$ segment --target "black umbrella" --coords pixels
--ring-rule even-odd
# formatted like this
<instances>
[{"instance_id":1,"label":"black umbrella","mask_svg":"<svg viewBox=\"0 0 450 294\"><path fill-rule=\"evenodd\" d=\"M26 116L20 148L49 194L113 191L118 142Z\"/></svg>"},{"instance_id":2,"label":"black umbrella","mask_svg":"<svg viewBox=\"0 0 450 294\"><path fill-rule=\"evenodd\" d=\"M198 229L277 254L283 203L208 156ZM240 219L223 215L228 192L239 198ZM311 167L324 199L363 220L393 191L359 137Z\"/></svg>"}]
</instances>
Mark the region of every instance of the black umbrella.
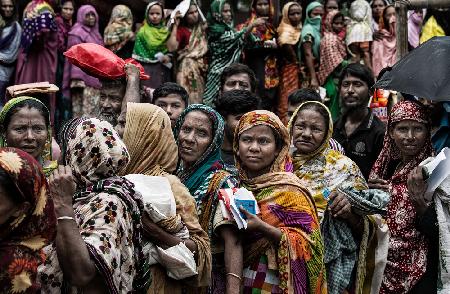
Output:
<instances>
[{"instance_id":1,"label":"black umbrella","mask_svg":"<svg viewBox=\"0 0 450 294\"><path fill-rule=\"evenodd\" d=\"M413 50L394 65L390 71L386 71L380 79L375 83L374 88L380 88L390 90L394 90L419 97L437 101L450 101L450 36L444 37L434 37Z\"/></svg>"}]
</instances>

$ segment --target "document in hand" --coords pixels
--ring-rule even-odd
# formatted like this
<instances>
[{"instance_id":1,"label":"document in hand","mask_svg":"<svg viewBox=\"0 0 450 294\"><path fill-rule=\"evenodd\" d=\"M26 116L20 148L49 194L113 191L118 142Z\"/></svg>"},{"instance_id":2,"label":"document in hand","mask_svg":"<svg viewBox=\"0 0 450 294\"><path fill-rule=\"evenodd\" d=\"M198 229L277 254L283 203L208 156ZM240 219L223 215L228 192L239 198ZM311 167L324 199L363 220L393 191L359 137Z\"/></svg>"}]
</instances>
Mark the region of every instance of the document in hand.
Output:
<instances>
[{"instance_id":1,"label":"document in hand","mask_svg":"<svg viewBox=\"0 0 450 294\"><path fill-rule=\"evenodd\" d=\"M428 185L427 189L425 193L425 199L431 200L435 191L447 176L450 175L450 149L446 147L434 158L429 158L420 164L427 172L429 176L427 181Z\"/></svg>"},{"instance_id":2,"label":"document in hand","mask_svg":"<svg viewBox=\"0 0 450 294\"><path fill-rule=\"evenodd\" d=\"M241 206L249 212L253 214L257 214L260 212L257 204L256 200L251 192L244 188L234 188L232 189L221 189L219 192L219 202L222 213L224 218L228 220L234 220L237 224L239 229L247 229L247 223L245 219L245 215L240 212L239 207Z\"/></svg>"}]
</instances>

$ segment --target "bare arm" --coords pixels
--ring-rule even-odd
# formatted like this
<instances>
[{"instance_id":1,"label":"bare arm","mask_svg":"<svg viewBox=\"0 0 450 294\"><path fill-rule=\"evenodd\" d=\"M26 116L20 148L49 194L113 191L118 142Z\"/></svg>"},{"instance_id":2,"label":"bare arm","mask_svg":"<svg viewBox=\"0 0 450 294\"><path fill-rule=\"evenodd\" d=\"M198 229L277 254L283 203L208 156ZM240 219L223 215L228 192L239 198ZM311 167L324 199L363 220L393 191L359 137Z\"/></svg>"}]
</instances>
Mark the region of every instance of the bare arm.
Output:
<instances>
[{"instance_id":1,"label":"bare arm","mask_svg":"<svg viewBox=\"0 0 450 294\"><path fill-rule=\"evenodd\" d=\"M303 50L304 52L306 65L311 78L311 87L314 88L320 87L319 86L314 66L314 58L312 50L312 43L310 42L306 42L301 46L303 46Z\"/></svg>"},{"instance_id":2,"label":"bare arm","mask_svg":"<svg viewBox=\"0 0 450 294\"><path fill-rule=\"evenodd\" d=\"M177 35L178 25L179 24L175 23L172 28L172 30L169 38L167 41L166 45L168 49L169 52L174 52L178 50L179 43L177 39Z\"/></svg>"},{"instance_id":3,"label":"bare arm","mask_svg":"<svg viewBox=\"0 0 450 294\"><path fill-rule=\"evenodd\" d=\"M126 75L127 79L127 83L125 95L122 104L122 113L127 111L126 110L127 104L129 102L140 103L140 72L139 68L132 64L126 64L125 67Z\"/></svg>"},{"instance_id":4,"label":"bare arm","mask_svg":"<svg viewBox=\"0 0 450 294\"><path fill-rule=\"evenodd\" d=\"M237 229L231 225L223 225L218 228L218 232L221 237L224 241L225 249L224 255L225 269L226 273L231 273L236 275L242 278L243 262L243 251L241 241ZM240 293L241 280L233 275L226 275L226 293L229 294Z\"/></svg>"}]
</instances>

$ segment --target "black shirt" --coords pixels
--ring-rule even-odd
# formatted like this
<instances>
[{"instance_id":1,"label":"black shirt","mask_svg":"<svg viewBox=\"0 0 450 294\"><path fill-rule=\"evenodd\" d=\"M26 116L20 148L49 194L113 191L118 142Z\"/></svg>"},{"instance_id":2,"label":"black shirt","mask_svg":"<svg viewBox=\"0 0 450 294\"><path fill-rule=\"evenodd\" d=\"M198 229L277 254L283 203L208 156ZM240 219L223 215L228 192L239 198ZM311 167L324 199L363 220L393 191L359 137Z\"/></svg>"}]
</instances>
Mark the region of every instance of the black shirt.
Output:
<instances>
[{"instance_id":1,"label":"black shirt","mask_svg":"<svg viewBox=\"0 0 450 294\"><path fill-rule=\"evenodd\" d=\"M357 164L366 180L368 179L372 167L382 149L385 132L385 125L370 109L368 114L361 123L350 136L346 136L345 125L346 117L340 116L336 122L334 127L333 138L341 144L345 151L346 155Z\"/></svg>"},{"instance_id":2,"label":"black shirt","mask_svg":"<svg viewBox=\"0 0 450 294\"><path fill-rule=\"evenodd\" d=\"M234 155L233 151L228 151L221 149L221 157L224 163L230 166L235 166L235 162Z\"/></svg>"}]
</instances>

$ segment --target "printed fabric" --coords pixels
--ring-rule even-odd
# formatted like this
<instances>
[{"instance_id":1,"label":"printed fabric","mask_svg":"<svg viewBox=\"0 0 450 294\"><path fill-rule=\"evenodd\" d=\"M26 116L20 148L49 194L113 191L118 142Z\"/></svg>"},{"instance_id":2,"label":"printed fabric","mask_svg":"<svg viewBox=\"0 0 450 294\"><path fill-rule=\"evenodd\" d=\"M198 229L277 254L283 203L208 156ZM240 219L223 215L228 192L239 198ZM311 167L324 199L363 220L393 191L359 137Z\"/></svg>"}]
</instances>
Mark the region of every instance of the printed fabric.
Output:
<instances>
[{"instance_id":1,"label":"printed fabric","mask_svg":"<svg viewBox=\"0 0 450 294\"><path fill-rule=\"evenodd\" d=\"M117 5L113 8L109 22L104 32L104 41L105 47L109 49L114 52L116 52L123 48L123 47L134 35L132 30L133 22L133 16L131 10L125 5Z\"/></svg>"}]
</instances>

